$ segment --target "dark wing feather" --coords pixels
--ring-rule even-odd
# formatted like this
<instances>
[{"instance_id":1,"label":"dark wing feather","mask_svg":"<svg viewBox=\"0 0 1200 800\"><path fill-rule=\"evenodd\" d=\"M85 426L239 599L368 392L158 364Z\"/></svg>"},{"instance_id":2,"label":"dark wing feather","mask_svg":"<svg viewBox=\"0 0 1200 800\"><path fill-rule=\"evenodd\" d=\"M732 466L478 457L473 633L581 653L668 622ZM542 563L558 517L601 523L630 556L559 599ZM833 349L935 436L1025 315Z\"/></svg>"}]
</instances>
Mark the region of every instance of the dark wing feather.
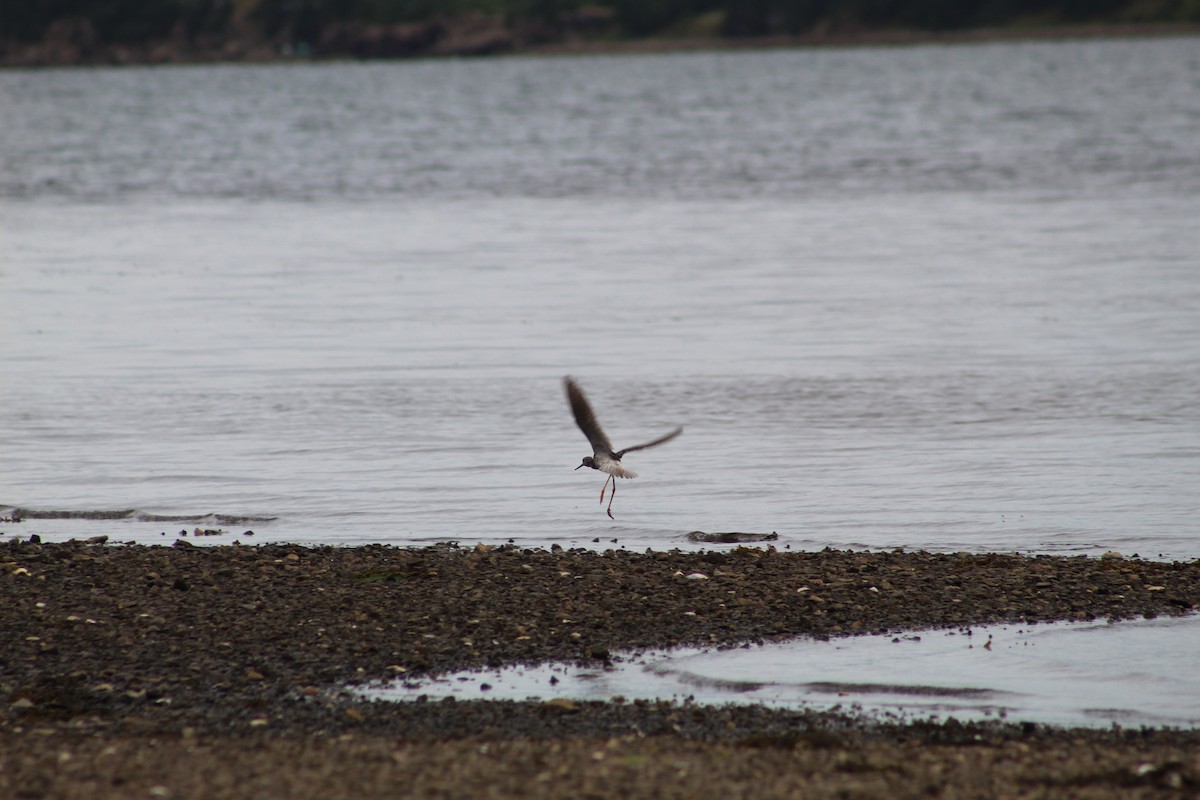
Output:
<instances>
[{"instance_id":1,"label":"dark wing feather","mask_svg":"<svg viewBox=\"0 0 1200 800\"><path fill-rule=\"evenodd\" d=\"M615 458L620 459L625 453L650 448L667 442L675 438L682 433L683 427L678 427L673 431L655 440L645 443L626 448L615 454Z\"/></svg>"},{"instance_id":2,"label":"dark wing feather","mask_svg":"<svg viewBox=\"0 0 1200 800\"><path fill-rule=\"evenodd\" d=\"M603 453L610 456L613 452L611 443L597 422L593 411L584 394L574 380L568 376L564 378L564 385L575 420L593 448L594 453Z\"/></svg>"}]
</instances>

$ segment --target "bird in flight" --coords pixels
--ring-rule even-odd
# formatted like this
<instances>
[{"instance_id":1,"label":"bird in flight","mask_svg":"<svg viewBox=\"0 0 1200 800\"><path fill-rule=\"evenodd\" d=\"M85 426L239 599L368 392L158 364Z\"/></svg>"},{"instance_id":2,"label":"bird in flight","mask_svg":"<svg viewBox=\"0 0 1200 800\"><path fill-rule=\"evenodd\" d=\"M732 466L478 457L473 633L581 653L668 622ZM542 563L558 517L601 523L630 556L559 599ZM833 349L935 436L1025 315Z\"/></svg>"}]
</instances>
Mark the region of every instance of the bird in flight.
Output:
<instances>
[{"instance_id":1,"label":"bird in flight","mask_svg":"<svg viewBox=\"0 0 1200 800\"><path fill-rule=\"evenodd\" d=\"M615 498L617 477L631 479L637 477L636 473L622 464L621 459L627 453L652 447L668 442L682 433L683 428L679 427L667 434L652 441L616 451L596 419L595 414L582 390L570 376L564 378L564 387L576 422L592 446L593 455L584 457L576 470L585 466L605 472L608 476L600 494L600 502L603 503L609 480L613 483L607 511L609 518L615 520L610 509Z\"/></svg>"}]
</instances>

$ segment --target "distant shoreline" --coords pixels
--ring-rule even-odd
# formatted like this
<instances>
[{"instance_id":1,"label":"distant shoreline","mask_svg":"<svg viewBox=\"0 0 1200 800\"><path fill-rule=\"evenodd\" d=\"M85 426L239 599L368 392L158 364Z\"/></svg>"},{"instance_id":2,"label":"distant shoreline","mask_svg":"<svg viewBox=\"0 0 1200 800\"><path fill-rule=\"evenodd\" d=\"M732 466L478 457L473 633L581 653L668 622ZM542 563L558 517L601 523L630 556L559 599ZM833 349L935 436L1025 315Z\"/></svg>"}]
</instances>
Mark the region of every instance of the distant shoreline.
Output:
<instances>
[{"instance_id":1,"label":"distant shoreline","mask_svg":"<svg viewBox=\"0 0 1200 800\"><path fill-rule=\"evenodd\" d=\"M220 40L198 43L172 40L151 42L135 46L82 44L70 41L50 41L31 44L0 43L0 69L187 64L321 63L327 61L394 61L442 58L659 54L683 52L862 47L1052 41L1200 36L1200 25L1175 23L986 28L942 32L915 30L865 30L748 38L699 37L695 38L655 37L634 39L602 39L572 38L553 42L529 43L499 27L406 50L399 56L356 56L353 52L300 50L284 42L241 39Z\"/></svg>"},{"instance_id":2,"label":"distant shoreline","mask_svg":"<svg viewBox=\"0 0 1200 800\"><path fill-rule=\"evenodd\" d=\"M1200 36L1200 25L1170 24L1149 25L1098 25L1037 28L988 28L942 32L910 30L879 30L855 32L748 38L664 39L646 39L617 42L576 42L530 48L524 54L623 54L709 50L799 49L805 48L897 46L936 44L962 44L1019 41L1045 41L1091 39L1150 38L1181 36Z\"/></svg>"}]
</instances>

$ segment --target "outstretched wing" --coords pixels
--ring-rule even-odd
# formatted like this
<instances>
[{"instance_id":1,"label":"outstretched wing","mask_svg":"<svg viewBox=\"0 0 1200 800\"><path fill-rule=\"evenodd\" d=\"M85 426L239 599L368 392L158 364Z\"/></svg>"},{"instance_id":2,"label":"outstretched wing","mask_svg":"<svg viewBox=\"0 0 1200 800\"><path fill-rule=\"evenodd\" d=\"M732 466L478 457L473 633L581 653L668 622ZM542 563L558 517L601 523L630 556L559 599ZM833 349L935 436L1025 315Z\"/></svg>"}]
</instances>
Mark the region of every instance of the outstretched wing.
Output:
<instances>
[{"instance_id":1,"label":"outstretched wing","mask_svg":"<svg viewBox=\"0 0 1200 800\"><path fill-rule=\"evenodd\" d=\"M576 422L593 448L594 453L607 455L612 454L612 445L596 420L595 415L583 392L570 376L564 378L564 386Z\"/></svg>"},{"instance_id":2,"label":"outstretched wing","mask_svg":"<svg viewBox=\"0 0 1200 800\"><path fill-rule=\"evenodd\" d=\"M615 453L615 458L619 459L625 454L629 452L650 448L667 442L675 438L682 433L683 427L678 427L673 431L655 440L623 449L619 452Z\"/></svg>"}]
</instances>

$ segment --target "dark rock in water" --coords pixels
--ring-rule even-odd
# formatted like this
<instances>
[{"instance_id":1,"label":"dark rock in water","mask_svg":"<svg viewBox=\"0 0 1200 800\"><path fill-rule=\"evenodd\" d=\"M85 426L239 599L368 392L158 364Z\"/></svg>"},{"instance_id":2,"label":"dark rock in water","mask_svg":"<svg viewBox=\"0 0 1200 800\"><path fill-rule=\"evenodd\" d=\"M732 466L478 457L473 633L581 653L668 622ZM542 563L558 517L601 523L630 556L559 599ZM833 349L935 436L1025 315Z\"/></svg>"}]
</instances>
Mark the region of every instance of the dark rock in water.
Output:
<instances>
[{"instance_id":1,"label":"dark rock in water","mask_svg":"<svg viewBox=\"0 0 1200 800\"><path fill-rule=\"evenodd\" d=\"M765 533L729 532L708 533L701 531L692 531L686 536L691 541L713 543L745 543L771 541L775 541L779 538L777 532Z\"/></svg>"}]
</instances>

